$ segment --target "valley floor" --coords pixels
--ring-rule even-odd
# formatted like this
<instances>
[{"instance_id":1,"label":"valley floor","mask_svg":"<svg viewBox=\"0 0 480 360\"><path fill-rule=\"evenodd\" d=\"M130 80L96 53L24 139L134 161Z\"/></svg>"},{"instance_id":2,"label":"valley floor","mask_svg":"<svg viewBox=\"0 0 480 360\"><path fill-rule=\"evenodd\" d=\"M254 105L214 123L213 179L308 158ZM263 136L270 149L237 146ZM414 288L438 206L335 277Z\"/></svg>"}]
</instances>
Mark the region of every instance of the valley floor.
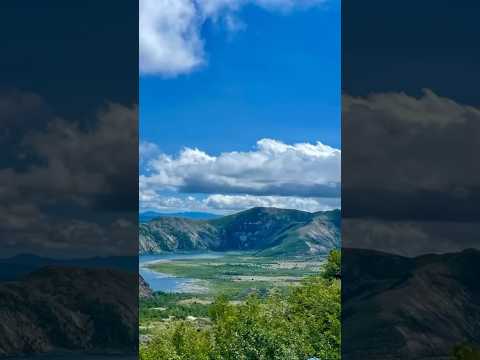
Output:
<instances>
[{"instance_id":1,"label":"valley floor","mask_svg":"<svg viewBox=\"0 0 480 360\"><path fill-rule=\"evenodd\" d=\"M326 260L320 258L298 259L260 258L247 253L227 254L213 258L172 258L144 264L155 271L176 276L203 284L191 288L189 292L163 292L158 291L149 297L141 299L140 314L140 360L170 359L181 360L185 359L210 360L226 359L233 360L241 359L303 360L315 357L324 360L340 360L340 280L338 276L340 268L340 252L332 251Z\"/></svg>"},{"instance_id":2,"label":"valley floor","mask_svg":"<svg viewBox=\"0 0 480 360\"><path fill-rule=\"evenodd\" d=\"M202 256L189 258L160 259L147 264L148 269L162 274L190 280L179 286L175 291L167 293L157 291L152 298L141 300L140 309L140 332L143 340L148 339L149 334L168 325L173 320L184 319L191 322L200 327L208 327L210 323L208 309L218 295L222 295L227 297L231 304L242 304L249 295L254 293L261 298L266 296L273 291L286 292L289 287L299 285L302 279L310 275L318 274L324 261L323 257L313 257L309 259L288 259L257 257L250 253L241 253L224 253L223 255L212 258Z\"/></svg>"}]
</instances>

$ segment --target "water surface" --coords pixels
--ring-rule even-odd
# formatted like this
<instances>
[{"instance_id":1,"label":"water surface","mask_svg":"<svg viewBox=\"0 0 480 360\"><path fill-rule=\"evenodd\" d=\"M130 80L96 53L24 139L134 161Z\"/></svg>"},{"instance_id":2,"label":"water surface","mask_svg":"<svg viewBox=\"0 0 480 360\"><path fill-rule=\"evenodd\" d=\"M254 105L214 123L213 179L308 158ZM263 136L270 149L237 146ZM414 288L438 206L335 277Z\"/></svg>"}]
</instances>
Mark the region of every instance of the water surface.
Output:
<instances>
[{"instance_id":1,"label":"water surface","mask_svg":"<svg viewBox=\"0 0 480 360\"><path fill-rule=\"evenodd\" d=\"M173 253L154 255L142 255L139 259L139 272L145 280L154 291L171 292L186 292L193 287L198 287L198 280L190 278L177 277L167 274L157 272L150 269L147 266L152 263L166 261L172 261L184 259L212 259L224 256L222 253L208 252L196 252L194 253Z\"/></svg>"}]
</instances>

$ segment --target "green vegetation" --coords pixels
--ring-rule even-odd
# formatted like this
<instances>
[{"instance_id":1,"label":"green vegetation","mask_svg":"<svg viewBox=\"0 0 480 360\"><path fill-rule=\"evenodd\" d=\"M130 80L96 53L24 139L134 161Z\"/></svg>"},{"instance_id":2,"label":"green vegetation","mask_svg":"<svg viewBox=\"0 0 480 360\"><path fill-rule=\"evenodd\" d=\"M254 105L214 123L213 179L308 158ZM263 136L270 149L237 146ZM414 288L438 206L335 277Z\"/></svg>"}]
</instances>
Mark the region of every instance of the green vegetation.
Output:
<instances>
[{"instance_id":1,"label":"green vegetation","mask_svg":"<svg viewBox=\"0 0 480 360\"><path fill-rule=\"evenodd\" d=\"M340 250L336 249L333 249L329 254L323 270L325 276L331 278L339 277L340 276L341 268L341 254Z\"/></svg>"},{"instance_id":2,"label":"green vegetation","mask_svg":"<svg viewBox=\"0 0 480 360\"><path fill-rule=\"evenodd\" d=\"M209 305L211 301L203 299L197 299L188 294L164 293L158 292L151 298L141 299L140 304L140 310L139 315L141 320L141 324L146 325L151 324L156 321L159 321L173 317L177 319L184 319L188 316L201 317L208 317L209 311Z\"/></svg>"},{"instance_id":3,"label":"green vegetation","mask_svg":"<svg viewBox=\"0 0 480 360\"><path fill-rule=\"evenodd\" d=\"M140 254L180 251L203 250L225 251L254 250L262 256L304 256L308 254L327 254L329 250L338 247L340 242L340 211L336 210L313 213L295 210L268 208L254 208L216 219L206 220L195 220L177 217L163 217L140 224L139 239L139 248Z\"/></svg>"},{"instance_id":4,"label":"green vegetation","mask_svg":"<svg viewBox=\"0 0 480 360\"><path fill-rule=\"evenodd\" d=\"M238 252L214 259L179 259L172 261L165 261L152 264L150 268L155 271L180 277L197 279L203 288L207 290L207 295L214 296L218 294L222 294L234 300L244 300L249 293L253 291L264 293L273 288L280 288L299 283L303 276L317 274L324 260L321 256L306 260L280 260L272 258L256 257L249 253L238 253Z\"/></svg>"},{"instance_id":5,"label":"green vegetation","mask_svg":"<svg viewBox=\"0 0 480 360\"><path fill-rule=\"evenodd\" d=\"M165 359L192 360L254 360L258 359L273 360L277 359L302 360L315 356L319 358L329 360L340 359L340 281L337 277L340 263L339 252L331 254L327 263L318 274L309 276L302 280L298 286L291 286L280 291L273 287L262 295L257 292L250 293L243 302L232 302L230 298L224 295L217 297L212 304L208 304L208 295L191 300L192 294L157 294L153 299L141 301L141 324L157 321L157 325L148 332L148 339L142 343L139 357L143 360ZM179 316L165 320L166 315L153 315L151 308L166 308L170 306L179 311ZM239 270L236 268L224 267L223 270ZM186 313L181 313L179 309L184 309ZM265 275L260 268L260 274Z\"/></svg>"}]
</instances>

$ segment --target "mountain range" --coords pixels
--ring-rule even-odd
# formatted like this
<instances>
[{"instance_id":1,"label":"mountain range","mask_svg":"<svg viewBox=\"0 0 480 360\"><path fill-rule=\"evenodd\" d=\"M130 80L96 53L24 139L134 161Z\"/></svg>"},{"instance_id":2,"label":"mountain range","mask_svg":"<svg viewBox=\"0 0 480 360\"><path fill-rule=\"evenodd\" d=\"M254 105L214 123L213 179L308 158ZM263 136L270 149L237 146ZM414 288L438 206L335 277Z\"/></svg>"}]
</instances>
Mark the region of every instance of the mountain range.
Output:
<instances>
[{"instance_id":1,"label":"mountain range","mask_svg":"<svg viewBox=\"0 0 480 360\"><path fill-rule=\"evenodd\" d=\"M257 207L231 215L209 220L197 220L175 217L167 217L159 218L140 224L140 241L139 248L140 254L148 254L169 251L202 250L224 251L239 250L256 250L259 256L291 256L325 254L332 249L340 246L340 211L336 210L312 213L296 210Z\"/></svg>"},{"instance_id":2,"label":"mountain range","mask_svg":"<svg viewBox=\"0 0 480 360\"><path fill-rule=\"evenodd\" d=\"M342 249L342 359L443 359L450 358L453 347L464 342L480 346L480 283L477 278L480 273L480 250L465 250L459 253L436 255L427 255L411 258L369 250L349 249Z\"/></svg>"}]
</instances>

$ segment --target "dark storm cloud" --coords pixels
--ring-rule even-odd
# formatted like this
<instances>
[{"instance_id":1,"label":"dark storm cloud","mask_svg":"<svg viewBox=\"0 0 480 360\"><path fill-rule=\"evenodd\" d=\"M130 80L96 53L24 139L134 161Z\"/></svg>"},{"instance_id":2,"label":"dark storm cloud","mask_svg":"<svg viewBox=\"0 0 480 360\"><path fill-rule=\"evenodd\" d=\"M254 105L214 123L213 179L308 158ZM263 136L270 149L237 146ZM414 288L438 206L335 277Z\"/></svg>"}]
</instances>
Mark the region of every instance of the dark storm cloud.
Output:
<instances>
[{"instance_id":1,"label":"dark storm cloud","mask_svg":"<svg viewBox=\"0 0 480 360\"><path fill-rule=\"evenodd\" d=\"M106 201L105 196L112 196L116 199L124 198L124 193L135 193L137 188L136 184L129 175L137 172L138 164L138 152L131 149L137 149L137 127L136 108L129 108L116 104L109 104L97 113L97 123L86 129L82 129L78 123L60 119L53 119L49 124L46 131L31 133L25 136L24 145L31 148L44 162L44 166L31 167L29 175L36 180L31 184L33 188L41 188L43 192L53 192L58 196L64 196L68 198L77 198L86 205L94 206ZM123 206L130 206L130 210L135 210L135 202Z\"/></svg>"},{"instance_id":2,"label":"dark storm cloud","mask_svg":"<svg viewBox=\"0 0 480 360\"><path fill-rule=\"evenodd\" d=\"M403 93L391 93L375 94L364 98L343 96L343 139L342 188L344 217L379 217L385 219L429 221L469 221L480 220L478 205L480 198L480 174L477 156L480 150L480 110L467 106L425 90L423 95L417 98Z\"/></svg>"},{"instance_id":3,"label":"dark storm cloud","mask_svg":"<svg viewBox=\"0 0 480 360\"><path fill-rule=\"evenodd\" d=\"M20 251L47 254L73 251L77 255L97 253L112 254L123 252L135 253L136 223L138 204L138 173L137 108L108 103L96 112L95 120L88 125L56 116L41 97L30 93L13 92L4 94L0 98L2 125L0 136L1 147L7 150L0 163L0 231L4 247L3 255Z\"/></svg>"},{"instance_id":4,"label":"dark storm cloud","mask_svg":"<svg viewBox=\"0 0 480 360\"><path fill-rule=\"evenodd\" d=\"M342 221L343 246L347 248L354 248L373 249L384 252L405 256L416 256L424 254L457 252L469 248L478 248L478 235L480 231L480 222L440 221L387 220L376 218L349 218Z\"/></svg>"},{"instance_id":5,"label":"dark storm cloud","mask_svg":"<svg viewBox=\"0 0 480 360\"><path fill-rule=\"evenodd\" d=\"M48 122L53 116L51 110L41 97L32 93L16 91L0 92L0 142L2 146L2 156L0 156L0 168L8 168L21 169L31 165L33 154L24 147L22 145L26 133L43 130L47 127Z\"/></svg>"}]
</instances>

